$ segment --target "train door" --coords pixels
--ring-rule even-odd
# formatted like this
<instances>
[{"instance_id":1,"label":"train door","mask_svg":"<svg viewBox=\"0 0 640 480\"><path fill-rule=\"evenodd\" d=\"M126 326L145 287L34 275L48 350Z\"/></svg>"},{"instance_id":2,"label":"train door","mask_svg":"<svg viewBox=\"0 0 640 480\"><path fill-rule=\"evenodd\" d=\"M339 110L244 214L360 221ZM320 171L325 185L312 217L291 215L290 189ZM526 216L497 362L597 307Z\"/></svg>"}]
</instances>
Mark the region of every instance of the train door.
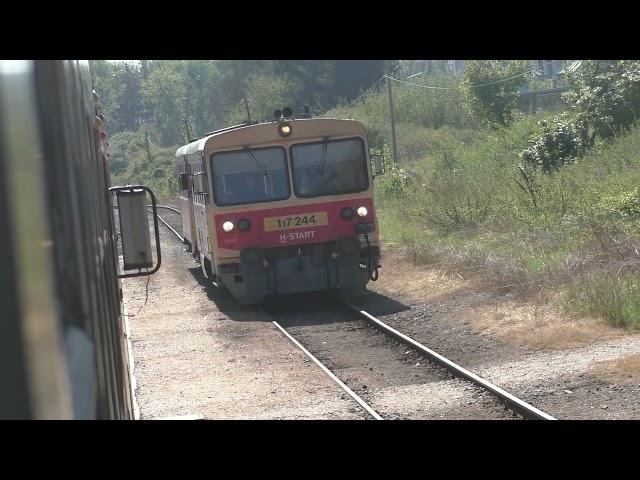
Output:
<instances>
[{"instance_id":1,"label":"train door","mask_svg":"<svg viewBox=\"0 0 640 480\"><path fill-rule=\"evenodd\" d=\"M195 244L196 232L194 219L193 198L193 183L191 177L191 168L186 156L183 162L179 164L180 184L180 206L183 231L183 237L189 242L192 253L196 251Z\"/></svg>"}]
</instances>

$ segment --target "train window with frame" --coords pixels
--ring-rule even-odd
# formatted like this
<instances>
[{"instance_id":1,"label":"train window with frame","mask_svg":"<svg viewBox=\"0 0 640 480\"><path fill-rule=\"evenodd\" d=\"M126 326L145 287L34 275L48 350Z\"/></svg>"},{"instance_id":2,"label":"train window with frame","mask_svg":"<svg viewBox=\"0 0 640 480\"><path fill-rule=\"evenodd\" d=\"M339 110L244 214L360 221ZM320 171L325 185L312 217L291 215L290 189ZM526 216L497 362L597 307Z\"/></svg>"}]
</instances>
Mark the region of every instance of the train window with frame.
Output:
<instances>
[{"instance_id":1,"label":"train window with frame","mask_svg":"<svg viewBox=\"0 0 640 480\"><path fill-rule=\"evenodd\" d=\"M278 146L271 147L247 148L240 150L221 152L212 154L210 158L213 175L214 200L217 206L223 206L267 202L286 199L290 197L290 190L285 148Z\"/></svg>"},{"instance_id":2,"label":"train window with frame","mask_svg":"<svg viewBox=\"0 0 640 480\"><path fill-rule=\"evenodd\" d=\"M189 189L188 174L186 173L181 173L179 174L180 180L180 187L181 191L186 191Z\"/></svg>"},{"instance_id":3,"label":"train window with frame","mask_svg":"<svg viewBox=\"0 0 640 480\"><path fill-rule=\"evenodd\" d=\"M369 177L364 142L360 137L294 144L290 147L290 151L293 176L294 190L297 197L311 197L352 193L364 191L369 188Z\"/></svg>"},{"instance_id":4,"label":"train window with frame","mask_svg":"<svg viewBox=\"0 0 640 480\"><path fill-rule=\"evenodd\" d=\"M205 172L198 172L193 174L192 179L193 177L193 194L207 194L206 189L205 184L206 186Z\"/></svg>"}]
</instances>

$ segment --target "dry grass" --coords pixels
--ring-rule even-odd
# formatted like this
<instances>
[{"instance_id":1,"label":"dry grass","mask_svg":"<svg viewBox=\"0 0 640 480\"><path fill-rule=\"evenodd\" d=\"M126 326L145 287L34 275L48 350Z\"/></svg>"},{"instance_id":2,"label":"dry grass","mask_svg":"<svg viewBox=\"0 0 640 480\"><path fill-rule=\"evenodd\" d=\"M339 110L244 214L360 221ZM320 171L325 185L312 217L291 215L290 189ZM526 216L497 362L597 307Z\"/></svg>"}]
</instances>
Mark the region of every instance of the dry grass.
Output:
<instances>
[{"instance_id":1,"label":"dry grass","mask_svg":"<svg viewBox=\"0 0 640 480\"><path fill-rule=\"evenodd\" d=\"M472 326L482 332L496 337L505 342L514 344L523 345L542 350L567 349L598 342L624 334L613 328L600 319L592 318L575 318L561 312L547 305L527 303L516 300L509 300L497 299L495 303L461 310L459 317L468 318Z\"/></svg>"},{"instance_id":2,"label":"dry grass","mask_svg":"<svg viewBox=\"0 0 640 480\"><path fill-rule=\"evenodd\" d=\"M506 295L504 289L478 282L477 278L466 279L442 265L416 265L411 251L396 248L385 252L384 262L385 268L381 273L381 280L370 287L378 292L416 303L447 302L451 309L449 314L454 321L468 322L476 330L495 337L507 343L523 345L538 349L566 349L589 344L624 335L624 331L610 326L602 319L590 316L579 317L553 307L545 300L548 295L534 295L530 289L520 288L518 296L512 293Z\"/></svg>"},{"instance_id":3,"label":"dry grass","mask_svg":"<svg viewBox=\"0 0 640 480\"><path fill-rule=\"evenodd\" d=\"M436 266L420 266L411 261L411 253L400 249L388 249L384 251L383 268L381 272L381 280L375 284L370 284L370 289L388 294L399 299L417 302L433 301L442 296L454 294L462 289L465 284L463 280Z\"/></svg>"},{"instance_id":4,"label":"dry grass","mask_svg":"<svg viewBox=\"0 0 640 480\"><path fill-rule=\"evenodd\" d=\"M610 384L627 383L636 383L640 382L640 354L634 354L625 357L596 363L591 373L596 377Z\"/></svg>"}]
</instances>

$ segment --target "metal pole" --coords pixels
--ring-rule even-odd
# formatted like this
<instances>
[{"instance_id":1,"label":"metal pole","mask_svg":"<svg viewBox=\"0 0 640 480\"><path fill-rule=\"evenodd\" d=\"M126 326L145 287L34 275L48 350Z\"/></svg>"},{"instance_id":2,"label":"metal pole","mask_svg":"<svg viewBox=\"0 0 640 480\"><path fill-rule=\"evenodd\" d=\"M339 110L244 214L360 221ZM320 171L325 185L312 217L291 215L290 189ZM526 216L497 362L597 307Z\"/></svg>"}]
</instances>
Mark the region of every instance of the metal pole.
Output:
<instances>
[{"instance_id":1,"label":"metal pole","mask_svg":"<svg viewBox=\"0 0 640 480\"><path fill-rule=\"evenodd\" d=\"M392 145L393 161L395 166L398 166L397 145L396 139L395 124L394 111L392 94L392 90L391 81L389 77L390 71L390 67L389 62L390 61L386 60L386 71L387 75L386 80L388 92L389 104L390 115L391 129Z\"/></svg>"},{"instance_id":2,"label":"metal pole","mask_svg":"<svg viewBox=\"0 0 640 480\"><path fill-rule=\"evenodd\" d=\"M251 122L251 118L249 108L248 102L246 98L247 97L243 98L245 106L247 113L248 122Z\"/></svg>"},{"instance_id":3,"label":"metal pole","mask_svg":"<svg viewBox=\"0 0 640 480\"><path fill-rule=\"evenodd\" d=\"M248 101L246 97L246 91L243 92L243 97L242 99L246 109L248 122L250 123L251 122L251 118L249 108ZM241 83L240 76L237 63L239 61L233 61L234 70L236 75L237 82L238 88L241 88Z\"/></svg>"}]
</instances>

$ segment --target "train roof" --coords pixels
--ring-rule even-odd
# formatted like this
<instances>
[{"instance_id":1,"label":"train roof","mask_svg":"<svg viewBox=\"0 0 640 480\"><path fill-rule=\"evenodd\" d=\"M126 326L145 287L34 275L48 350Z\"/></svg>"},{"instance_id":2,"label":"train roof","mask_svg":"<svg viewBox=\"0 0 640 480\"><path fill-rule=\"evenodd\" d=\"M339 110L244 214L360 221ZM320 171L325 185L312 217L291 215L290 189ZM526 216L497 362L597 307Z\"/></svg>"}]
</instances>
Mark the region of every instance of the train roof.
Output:
<instances>
[{"instance_id":1,"label":"train roof","mask_svg":"<svg viewBox=\"0 0 640 480\"><path fill-rule=\"evenodd\" d=\"M202 137L195 140L179 148L176 152L176 157L180 157L186 155L190 155L196 152L204 151L208 142L213 139L234 134L233 137L243 137L250 131L260 137L259 133L269 131L274 125L278 125L282 121L270 121L268 122L249 124L243 124L214 131L206 134ZM289 123L296 132L296 125L311 126L316 126L324 125L326 128L324 135L335 135L344 131L348 133L353 133L356 131L364 131L364 125L360 122L355 120L347 119L312 118L314 119L300 119L284 120L284 122Z\"/></svg>"}]
</instances>

